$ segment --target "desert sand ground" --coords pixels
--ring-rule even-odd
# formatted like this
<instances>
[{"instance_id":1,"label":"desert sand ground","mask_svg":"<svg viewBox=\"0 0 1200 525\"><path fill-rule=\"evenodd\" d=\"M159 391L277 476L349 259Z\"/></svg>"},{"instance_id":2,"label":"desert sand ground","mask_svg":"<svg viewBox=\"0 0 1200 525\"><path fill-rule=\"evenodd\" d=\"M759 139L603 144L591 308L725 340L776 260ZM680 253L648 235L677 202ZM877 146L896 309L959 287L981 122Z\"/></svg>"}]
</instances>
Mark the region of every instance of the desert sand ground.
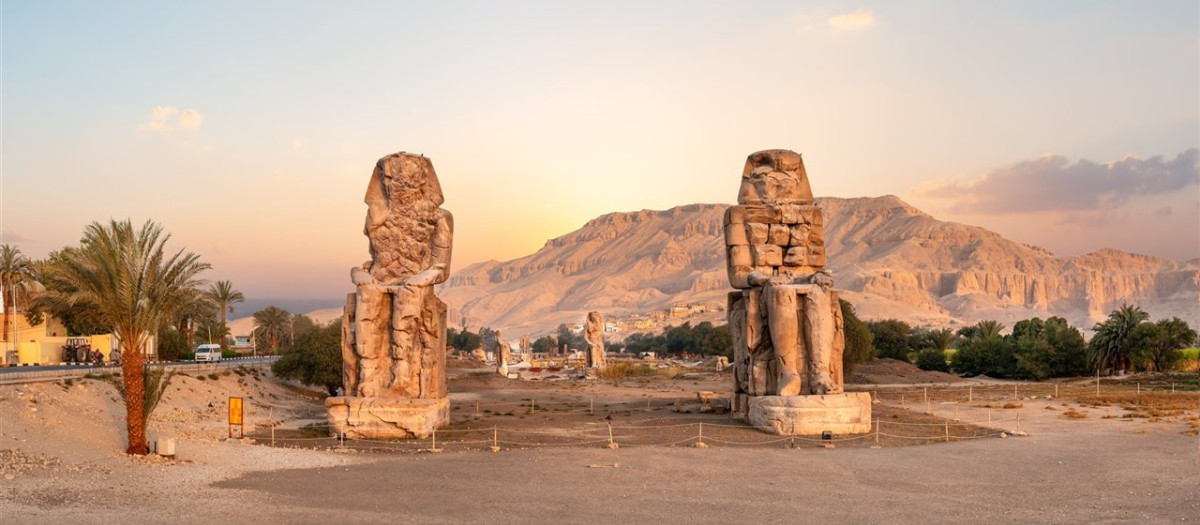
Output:
<instances>
[{"instance_id":1,"label":"desert sand ground","mask_svg":"<svg viewBox=\"0 0 1200 525\"><path fill-rule=\"evenodd\" d=\"M1193 522L1200 519L1200 439L1193 434L1195 410L1176 417L1122 417L1131 411L1120 406L1084 406L1068 398L989 399L982 384L972 403L950 402L963 388L945 388L923 405L911 388L902 408L893 391L880 390L875 415L898 422L930 425L929 439L885 440L882 448L870 448L871 438L840 442L831 450L805 440L794 444L746 429L706 430L708 448L694 448L693 426L729 424L728 415L675 411L675 401L695 398L695 391L727 389L727 379L711 374L595 382L506 380L480 369L454 369L451 375L452 420L441 455L425 452L429 442L410 444L337 443L310 427L323 418L319 396L261 373L242 371L211 377L176 377L151 422L150 434L178 437L176 459L125 457L121 408L114 388L102 379L0 386L0 523L219 523L240 521L285 523L474 522L632 523L825 522L839 523L1084 522ZM249 439L226 439L225 401L231 394L246 397ZM983 420L991 413L994 425L963 426L962 438L941 443L939 423ZM489 452L486 437L492 427L510 430L500 452ZM891 368L875 375L919 384L930 378ZM609 422L617 429L618 450L610 450L589 438L605 436ZM672 428L684 428L681 444L670 446ZM1025 436L1011 436L1017 413ZM277 446L268 446L271 426L276 428ZM1087 416L1066 417L1068 409Z\"/></svg>"}]
</instances>

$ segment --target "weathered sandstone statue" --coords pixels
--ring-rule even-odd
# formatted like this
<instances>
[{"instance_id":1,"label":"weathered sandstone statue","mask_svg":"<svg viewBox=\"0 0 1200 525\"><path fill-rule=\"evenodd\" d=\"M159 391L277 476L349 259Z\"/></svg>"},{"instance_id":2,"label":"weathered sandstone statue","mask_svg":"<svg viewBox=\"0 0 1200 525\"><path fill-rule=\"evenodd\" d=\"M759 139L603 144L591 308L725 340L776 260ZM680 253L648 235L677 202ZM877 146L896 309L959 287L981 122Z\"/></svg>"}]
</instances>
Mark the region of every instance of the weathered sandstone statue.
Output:
<instances>
[{"instance_id":1,"label":"weathered sandstone statue","mask_svg":"<svg viewBox=\"0 0 1200 525\"><path fill-rule=\"evenodd\" d=\"M502 339L501 331L496 330L495 335L495 349L494 353L497 366L497 372L501 375L507 377L508 373L508 364L512 361L510 345Z\"/></svg>"},{"instance_id":2,"label":"weathered sandstone statue","mask_svg":"<svg viewBox=\"0 0 1200 525\"><path fill-rule=\"evenodd\" d=\"M588 313L585 328L585 339L587 343L586 366L590 376L595 371L606 369L606 363L603 332L604 328L604 324L602 316L597 312L593 311Z\"/></svg>"},{"instance_id":3,"label":"weathered sandstone statue","mask_svg":"<svg viewBox=\"0 0 1200 525\"><path fill-rule=\"evenodd\" d=\"M727 209L724 222L729 281L738 290L728 295L728 319L734 346L734 397L732 401L733 417L748 420L757 428L781 434L817 434L827 429L839 433L867 432L870 426L870 394L843 394L842 365L843 341L841 311L831 276L824 269L826 258L821 210L815 206L801 155L787 150L766 150L749 155L742 176L737 205Z\"/></svg>"},{"instance_id":4,"label":"weathered sandstone statue","mask_svg":"<svg viewBox=\"0 0 1200 525\"><path fill-rule=\"evenodd\" d=\"M368 237L371 260L350 270L357 291L347 297L342 334L344 396L325 400L332 430L354 437L424 437L450 420L446 383L446 305L434 295L433 286L448 279L454 220L449 212L440 208L444 198L430 159L409 153L399 153L380 158L373 171L366 192L367 215L363 233Z\"/></svg>"}]
</instances>

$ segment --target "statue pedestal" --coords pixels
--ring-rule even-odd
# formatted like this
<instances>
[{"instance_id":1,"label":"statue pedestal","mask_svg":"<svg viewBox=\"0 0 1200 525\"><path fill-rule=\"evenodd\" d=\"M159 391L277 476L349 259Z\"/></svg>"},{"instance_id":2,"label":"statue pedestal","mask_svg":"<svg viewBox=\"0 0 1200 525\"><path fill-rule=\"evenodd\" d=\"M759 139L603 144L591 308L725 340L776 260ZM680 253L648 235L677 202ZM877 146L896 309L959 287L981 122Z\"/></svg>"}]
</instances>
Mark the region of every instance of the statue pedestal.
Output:
<instances>
[{"instance_id":1,"label":"statue pedestal","mask_svg":"<svg viewBox=\"0 0 1200 525\"><path fill-rule=\"evenodd\" d=\"M785 396L755 396L737 395L743 399L734 399L735 417L742 415L751 425L760 430L778 435L818 435L825 431L830 431L837 435L870 433L872 427L870 394L865 392L819 395Z\"/></svg>"},{"instance_id":2,"label":"statue pedestal","mask_svg":"<svg viewBox=\"0 0 1200 525\"><path fill-rule=\"evenodd\" d=\"M350 438L363 439L416 438L425 439L437 428L446 426L449 422L449 398L427 399L361 397L343 396L326 398L325 403L332 433L343 433Z\"/></svg>"}]
</instances>

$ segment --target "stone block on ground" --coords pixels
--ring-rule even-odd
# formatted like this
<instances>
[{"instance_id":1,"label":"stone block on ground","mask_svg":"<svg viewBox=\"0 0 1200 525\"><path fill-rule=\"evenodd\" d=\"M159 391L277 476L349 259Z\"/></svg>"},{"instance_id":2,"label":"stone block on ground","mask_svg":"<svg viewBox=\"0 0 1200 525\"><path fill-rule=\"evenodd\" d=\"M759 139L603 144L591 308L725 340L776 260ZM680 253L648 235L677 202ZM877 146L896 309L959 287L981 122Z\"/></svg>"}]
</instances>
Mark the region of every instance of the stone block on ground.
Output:
<instances>
[{"instance_id":1,"label":"stone block on ground","mask_svg":"<svg viewBox=\"0 0 1200 525\"><path fill-rule=\"evenodd\" d=\"M759 430L778 435L819 435L825 431L831 431L836 436L869 433L872 427L870 394L865 392L835 394L792 396L759 396L746 399L747 418L750 424Z\"/></svg>"},{"instance_id":2,"label":"stone block on ground","mask_svg":"<svg viewBox=\"0 0 1200 525\"><path fill-rule=\"evenodd\" d=\"M449 424L449 398L425 399L352 397L328 397L325 401L331 431L336 434L341 433L352 439L428 438L435 429Z\"/></svg>"}]
</instances>

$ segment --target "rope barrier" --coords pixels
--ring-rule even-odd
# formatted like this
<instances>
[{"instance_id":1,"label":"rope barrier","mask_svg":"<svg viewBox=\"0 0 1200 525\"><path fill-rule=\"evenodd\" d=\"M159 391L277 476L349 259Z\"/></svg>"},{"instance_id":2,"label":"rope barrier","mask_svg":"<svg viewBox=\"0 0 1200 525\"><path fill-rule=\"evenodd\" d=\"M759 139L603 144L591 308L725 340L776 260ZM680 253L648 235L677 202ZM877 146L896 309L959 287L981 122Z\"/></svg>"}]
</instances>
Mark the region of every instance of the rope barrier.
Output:
<instances>
[{"instance_id":1,"label":"rope barrier","mask_svg":"<svg viewBox=\"0 0 1200 525\"><path fill-rule=\"evenodd\" d=\"M910 441L941 442L986 439L1020 432L1020 422L1061 420L1063 411L1039 411L999 418L993 416L992 411L1001 407L974 404L1042 396L1044 391L1047 398L1077 395L1095 396L1094 386L1003 384L940 388L920 387L896 388L878 387L868 392L875 402L899 401L902 405L914 400L925 401L923 409L932 415L939 414L933 407L935 401L942 415L953 405L954 421L926 422L893 421L883 418L874 418L872 432L826 440L816 437L788 436L746 440L723 434L730 429L740 432L753 431L751 426L700 421L678 422L680 418L652 417L633 420L624 425L587 423L591 428L533 429L505 429L493 425L485 428L439 429L443 446L470 449L478 445L490 445L491 450L499 450L500 445L525 448L550 447L573 447L597 445L646 447L673 446L688 443L704 446L708 443L736 446L770 445L786 442L840 443L874 439L877 445L881 437ZM398 452L413 452L437 449L436 434L421 440L394 440L356 439L343 436L315 437L279 437L278 431L325 430L329 424L314 424L296 429L286 429L271 424L271 442L286 445L326 444L340 447L353 446L358 450L378 450ZM606 403L597 408L594 396L584 402L566 402L539 400L530 398L506 402L456 404L455 411L473 405L477 416L481 408L506 407L513 410L528 408L531 413L584 412L595 414L596 408L613 414L625 410L630 413L646 411L656 399ZM1140 396L1169 393L1200 396L1200 392L1181 392L1176 384L1142 387L1136 382L1132 388L1113 384L1104 384L1100 394ZM895 429L940 427L941 431L921 436L904 435L881 431L883 424ZM669 432L678 436L681 429L694 428L694 434L682 439L659 442L652 439ZM964 411L978 415L980 410L987 410L987 420L960 419L959 414ZM995 425L1016 423L1016 431L996 430ZM649 436L640 436L637 431L658 431ZM978 427L962 436L962 428ZM529 442L513 438L522 436L533 438ZM473 434L486 439L468 439ZM508 439L499 439L502 432ZM669 408L664 404L654 408ZM266 436L255 439L266 441Z\"/></svg>"}]
</instances>

